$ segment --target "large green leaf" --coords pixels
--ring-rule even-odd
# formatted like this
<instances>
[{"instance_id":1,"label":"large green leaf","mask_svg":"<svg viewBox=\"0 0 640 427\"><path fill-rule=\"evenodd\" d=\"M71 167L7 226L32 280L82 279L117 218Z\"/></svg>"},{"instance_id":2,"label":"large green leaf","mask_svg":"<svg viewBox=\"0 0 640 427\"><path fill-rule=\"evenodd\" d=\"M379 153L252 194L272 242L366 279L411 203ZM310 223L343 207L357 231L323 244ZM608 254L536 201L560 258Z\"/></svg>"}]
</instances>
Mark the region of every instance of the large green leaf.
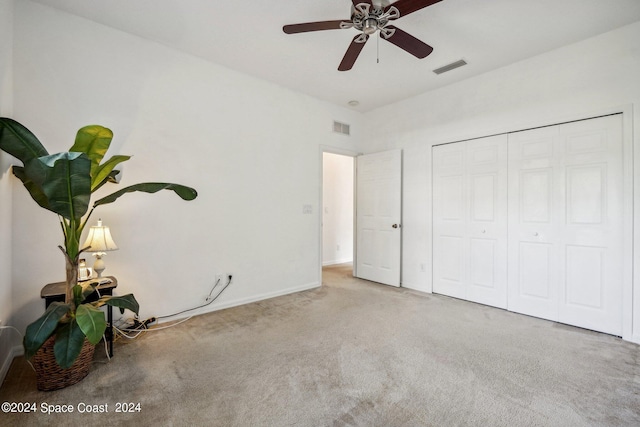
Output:
<instances>
[{"instance_id":1,"label":"large green leaf","mask_svg":"<svg viewBox=\"0 0 640 427\"><path fill-rule=\"evenodd\" d=\"M0 120L0 149L14 156L25 164L32 159L48 155L47 151L34 134L21 124L9 118L2 117Z\"/></svg>"},{"instance_id":2,"label":"large green leaf","mask_svg":"<svg viewBox=\"0 0 640 427\"><path fill-rule=\"evenodd\" d=\"M31 179L25 172L23 167L14 165L12 168L14 175L19 178L22 182L24 186L28 191L31 196L36 203L45 209L50 210L49 201L47 197L39 186L34 183Z\"/></svg>"},{"instance_id":3,"label":"large green leaf","mask_svg":"<svg viewBox=\"0 0 640 427\"><path fill-rule=\"evenodd\" d=\"M103 186L105 184L108 182L114 183L118 183L117 175L120 174L121 170L112 170L109 174L107 178L102 180L96 187L92 187L92 193L93 193Z\"/></svg>"},{"instance_id":4,"label":"large green leaf","mask_svg":"<svg viewBox=\"0 0 640 427\"><path fill-rule=\"evenodd\" d=\"M44 343L54 332L60 319L70 311L70 305L60 302L53 302L41 317L27 327L23 342L26 357L31 358Z\"/></svg>"},{"instance_id":5,"label":"large green leaf","mask_svg":"<svg viewBox=\"0 0 640 427\"><path fill-rule=\"evenodd\" d=\"M78 325L74 318L70 322L59 328L56 332L56 338L54 346L54 354L58 365L64 369L68 369L74 363L81 351L85 336L83 332Z\"/></svg>"},{"instance_id":6,"label":"large green leaf","mask_svg":"<svg viewBox=\"0 0 640 427\"><path fill-rule=\"evenodd\" d=\"M131 156L117 155L112 157L104 163L98 167L95 171L92 168L92 177L91 190L92 192L103 185L110 177L114 167L123 162L129 160Z\"/></svg>"},{"instance_id":7,"label":"large green leaf","mask_svg":"<svg viewBox=\"0 0 640 427\"><path fill-rule=\"evenodd\" d=\"M86 282L81 285L82 289L82 302L86 300L95 290L98 285L88 282Z\"/></svg>"},{"instance_id":8,"label":"large green leaf","mask_svg":"<svg viewBox=\"0 0 640 427\"><path fill-rule=\"evenodd\" d=\"M77 307L76 314L76 320L80 328L91 344L95 345L99 342L106 328L106 323L104 313L100 310L90 304L82 304Z\"/></svg>"},{"instance_id":9,"label":"large green leaf","mask_svg":"<svg viewBox=\"0 0 640 427\"><path fill-rule=\"evenodd\" d=\"M127 309L139 315L139 304L135 298L133 294L129 294L121 296L104 296L94 303L97 308L106 304L111 306L118 307L122 310L123 309Z\"/></svg>"},{"instance_id":10,"label":"large green leaf","mask_svg":"<svg viewBox=\"0 0 640 427\"><path fill-rule=\"evenodd\" d=\"M93 205L94 208L100 205L111 203L113 202L126 193L137 192L155 193L162 190L171 190L173 191L184 200L194 200L197 196L197 191L193 188L177 184L167 183L142 183L126 187L121 190L96 201Z\"/></svg>"},{"instance_id":11,"label":"large green leaf","mask_svg":"<svg viewBox=\"0 0 640 427\"><path fill-rule=\"evenodd\" d=\"M90 186L91 182L90 171L90 161L84 153L72 152L63 152L30 160L25 166L25 173L34 183L40 187L50 203L48 209L69 220L80 218L87 212L91 194Z\"/></svg>"},{"instance_id":12,"label":"large green leaf","mask_svg":"<svg viewBox=\"0 0 640 427\"><path fill-rule=\"evenodd\" d=\"M72 152L81 152L86 154L91 161L91 176L94 177L103 158L108 150L113 137L113 132L109 129L99 125L89 125L78 130L74 144L69 151Z\"/></svg>"}]
</instances>

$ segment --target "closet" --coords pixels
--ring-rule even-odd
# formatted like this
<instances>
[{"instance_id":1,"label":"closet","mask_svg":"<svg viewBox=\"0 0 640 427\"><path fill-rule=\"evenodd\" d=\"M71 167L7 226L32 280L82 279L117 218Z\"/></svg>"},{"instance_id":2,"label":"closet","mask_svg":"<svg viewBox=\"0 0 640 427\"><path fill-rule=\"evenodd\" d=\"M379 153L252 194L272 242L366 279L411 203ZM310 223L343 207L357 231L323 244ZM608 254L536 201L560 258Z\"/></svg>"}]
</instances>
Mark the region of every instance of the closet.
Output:
<instances>
[{"instance_id":1,"label":"closet","mask_svg":"<svg viewBox=\"0 0 640 427\"><path fill-rule=\"evenodd\" d=\"M621 114L433 147L433 292L503 308L516 312L617 335L622 335L622 293L624 260L630 256L623 251L623 201L624 197L622 127Z\"/></svg>"}]
</instances>

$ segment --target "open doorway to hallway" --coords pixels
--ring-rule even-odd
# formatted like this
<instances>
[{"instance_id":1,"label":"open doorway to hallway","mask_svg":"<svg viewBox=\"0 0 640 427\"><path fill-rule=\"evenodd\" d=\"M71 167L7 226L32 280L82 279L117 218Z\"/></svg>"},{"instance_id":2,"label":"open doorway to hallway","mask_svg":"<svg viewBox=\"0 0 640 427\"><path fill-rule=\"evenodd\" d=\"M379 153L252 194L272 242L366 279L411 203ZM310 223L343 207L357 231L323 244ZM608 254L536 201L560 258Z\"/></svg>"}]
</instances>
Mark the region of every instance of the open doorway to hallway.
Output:
<instances>
[{"instance_id":1,"label":"open doorway to hallway","mask_svg":"<svg viewBox=\"0 0 640 427\"><path fill-rule=\"evenodd\" d=\"M326 266L342 264L348 265L351 274L353 270L354 250L354 157L327 152L323 152L323 159L322 243L322 267Z\"/></svg>"}]
</instances>

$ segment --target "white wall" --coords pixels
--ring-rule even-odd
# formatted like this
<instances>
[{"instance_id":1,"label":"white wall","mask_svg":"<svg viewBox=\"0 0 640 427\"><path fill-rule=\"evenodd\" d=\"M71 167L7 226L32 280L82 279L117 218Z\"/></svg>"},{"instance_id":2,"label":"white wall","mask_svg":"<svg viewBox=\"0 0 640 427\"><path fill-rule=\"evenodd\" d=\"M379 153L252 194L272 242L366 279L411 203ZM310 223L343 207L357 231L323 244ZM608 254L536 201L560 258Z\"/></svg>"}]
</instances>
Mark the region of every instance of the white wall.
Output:
<instances>
[{"instance_id":1,"label":"white wall","mask_svg":"<svg viewBox=\"0 0 640 427\"><path fill-rule=\"evenodd\" d=\"M153 195L129 193L115 203L100 208L91 220L102 218L121 249L106 255L107 273L119 278L118 294L133 292L141 304L141 316L163 315L202 304L214 281L214 275L233 273L233 283L217 303L204 311L320 285L319 254L320 144L352 150L354 144L331 132L333 120L350 123L357 140L361 114L330 105L148 41L27 1L16 3L15 28L15 69L14 116L39 136L51 153L68 149L78 128L95 122L111 128L116 136L110 154L130 154L135 157L125 164L121 186L144 181L169 181L194 186L200 194L196 200L188 203L167 192ZM64 279L64 260L56 247L62 239L55 215L38 208L21 187L14 190L14 294L20 311L17 324L22 328L44 308L38 292L45 283ZM303 214L303 205L313 205L313 214Z\"/></svg>"},{"instance_id":2,"label":"white wall","mask_svg":"<svg viewBox=\"0 0 640 427\"><path fill-rule=\"evenodd\" d=\"M10 171L9 156L0 151L0 321L3 326L10 324L13 312L12 297L12 284L11 217L12 207L11 192L12 176ZM12 102L12 68L13 0L0 0L0 116L6 116L11 114ZM0 330L0 382L2 381L11 361L11 349L20 343L17 335L9 330Z\"/></svg>"},{"instance_id":3,"label":"white wall","mask_svg":"<svg viewBox=\"0 0 640 427\"><path fill-rule=\"evenodd\" d=\"M353 252L354 190L354 157L324 152L323 157L323 255L322 261L324 265L329 265L349 262L353 262Z\"/></svg>"},{"instance_id":4,"label":"white wall","mask_svg":"<svg viewBox=\"0 0 640 427\"><path fill-rule=\"evenodd\" d=\"M605 112L620 111L632 104L639 105L640 98L640 22L617 30L460 82L366 114L367 135L361 140L368 142L359 149L368 153L393 148L404 148L403 263L403 286L430 292L431 288L431 272L429 267L422 273L420 264L425 263L430 267L431 255L430 153L432 145L517 130L579 118L584 118ZM636 285L635 290L633 339L640 343L640 286ZM627 107L627 131L640 128L640 111ZM632 137L634 147L640 147L640 136L637 131ZM636 225L640 220L637 208L635 216ZM637 181L635 199L639 201ZM636 234L636 243L640 242Z\"/></svg>"}]
</instances>

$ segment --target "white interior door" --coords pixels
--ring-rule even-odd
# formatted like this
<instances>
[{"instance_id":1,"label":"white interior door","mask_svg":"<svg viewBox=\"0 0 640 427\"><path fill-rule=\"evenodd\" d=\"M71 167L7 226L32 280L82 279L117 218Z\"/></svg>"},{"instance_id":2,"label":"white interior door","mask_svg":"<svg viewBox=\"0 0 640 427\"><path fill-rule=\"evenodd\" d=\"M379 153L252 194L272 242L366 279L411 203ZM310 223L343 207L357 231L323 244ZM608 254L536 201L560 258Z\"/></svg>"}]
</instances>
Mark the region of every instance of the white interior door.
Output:
<instances>
[{"instance_id":1,"label":"white interior door","mask_svg":"<svg viewBox=\"0 0 640 427\"><path fill-rule=\"evenodd\" d=\"M433 292L503 308L507 306L507 136L500 135L475 140L433 147Z\"/></svg>"},{"instance_id":2,"label":"white interior door","mask_svg":"<svg viewBox=\"0 0 640 427\"><path fill-rule=\"evenodd\" d=\"M402 150L392 150L384 152L359 156L357 160L356 184L357 188L356 205L356 231L357 239L355 276L360 278L394 286L400 286L401 274L401 238Z\"/></svg>"},{"instance_id":3,"label":"white interior door","mask_svg":"<svg viewBox=\"0 0 640 427\"><path fill-rule=\"evenodd\" d=\"M509 183L511 193L509 215L509 309L528 314L617 335L622 333L623 240L623 200L622 115L616 115L516 133L509 135Z\"/></svg>"}]
</instances>

